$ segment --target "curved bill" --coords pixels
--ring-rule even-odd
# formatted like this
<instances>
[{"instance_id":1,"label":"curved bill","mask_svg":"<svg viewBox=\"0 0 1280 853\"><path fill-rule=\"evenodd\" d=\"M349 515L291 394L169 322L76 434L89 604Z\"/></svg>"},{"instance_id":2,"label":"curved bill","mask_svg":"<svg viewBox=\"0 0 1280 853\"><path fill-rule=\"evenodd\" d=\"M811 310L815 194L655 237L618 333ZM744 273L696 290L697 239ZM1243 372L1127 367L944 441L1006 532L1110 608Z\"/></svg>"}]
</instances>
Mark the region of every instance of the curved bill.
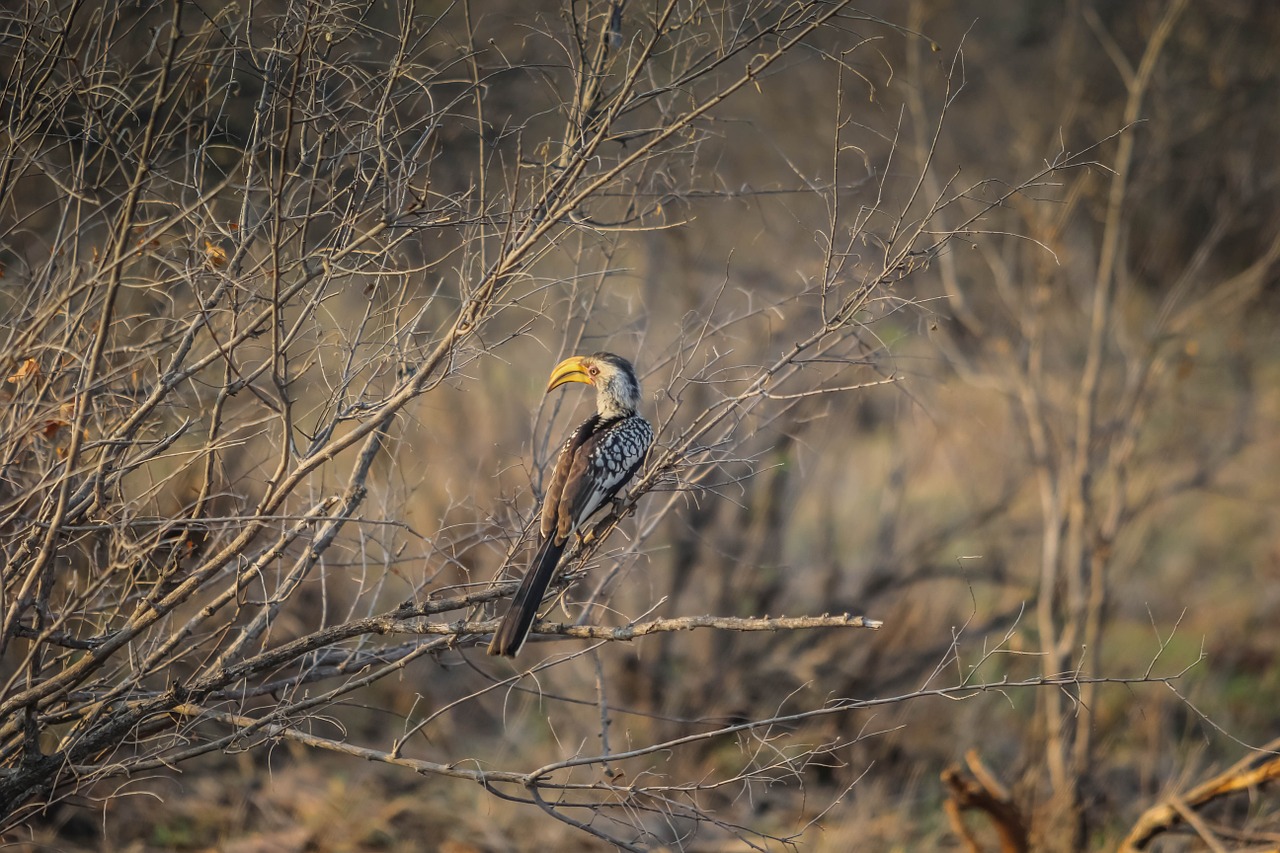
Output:
<instances>
[{"instance_id":1,"label":"curved bill","mask_svg":"<svg viewBox=\"0 0 1280 853\"><path fill-rule=\"evenodd\" d=\"M584 356L572 356L559 363L552 372L546 391L550 391L565 384L576 382L587 384L592 384L591 378L584 363Z\"/></svg>"}]
</instances>

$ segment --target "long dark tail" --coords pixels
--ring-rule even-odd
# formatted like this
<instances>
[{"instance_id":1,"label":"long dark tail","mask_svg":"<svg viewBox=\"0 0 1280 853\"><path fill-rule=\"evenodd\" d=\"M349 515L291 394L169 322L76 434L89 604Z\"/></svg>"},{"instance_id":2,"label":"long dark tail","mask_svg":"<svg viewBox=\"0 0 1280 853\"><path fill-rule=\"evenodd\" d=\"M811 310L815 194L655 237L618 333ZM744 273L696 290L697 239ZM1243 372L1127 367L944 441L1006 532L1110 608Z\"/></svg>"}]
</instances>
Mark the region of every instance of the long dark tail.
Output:
<instances>
[{"instance_id":1,"label":"long dark tail","mask_svg":"<svg viewBox=\"0 0 1280 853\"><path fill-rule=\"evenodd\" d=\"M528 570L488 648L488 654L515 658L523 646L535 620L544 595L553 577L564 548L564 543L556 544L552 536L543 541Z\"/></svg>"}]
</instances>

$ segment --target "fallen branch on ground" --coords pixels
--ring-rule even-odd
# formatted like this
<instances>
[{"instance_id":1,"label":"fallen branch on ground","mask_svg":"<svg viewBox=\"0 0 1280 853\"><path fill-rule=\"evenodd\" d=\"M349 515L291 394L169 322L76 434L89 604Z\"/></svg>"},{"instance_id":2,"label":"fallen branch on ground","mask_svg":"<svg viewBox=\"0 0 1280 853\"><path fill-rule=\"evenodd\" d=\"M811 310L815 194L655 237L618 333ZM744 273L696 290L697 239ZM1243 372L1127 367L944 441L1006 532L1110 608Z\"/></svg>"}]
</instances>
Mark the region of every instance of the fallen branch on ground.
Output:
<instances>
[{"instance_id":1,"label":"fallen branch on ground","mask_svg":"<svg viewBox=\"0 0 1280 853\"><path fill-rule=\"evenodd\" d=\"M1227 795L1255 788L1263 784L1280 778L1280 738L1277 738L1224 771L1183 794L1174 793L1144 812L1119 848L1120 853L1131 853L1145 849L1148 843L1157 835L1170 830L1179 823L1185 821L1195 827L1196 819L1188 819L1198 808Z\"/></svg>"}]
</instances>

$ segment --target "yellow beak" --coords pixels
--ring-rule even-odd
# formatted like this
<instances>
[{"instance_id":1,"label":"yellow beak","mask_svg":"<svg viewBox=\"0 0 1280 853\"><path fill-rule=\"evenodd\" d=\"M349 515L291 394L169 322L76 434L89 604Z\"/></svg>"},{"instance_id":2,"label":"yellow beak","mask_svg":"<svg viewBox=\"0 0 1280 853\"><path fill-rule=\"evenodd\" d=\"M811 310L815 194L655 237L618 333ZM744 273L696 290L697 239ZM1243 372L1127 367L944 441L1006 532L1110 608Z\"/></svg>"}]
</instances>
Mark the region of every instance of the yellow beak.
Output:
<instances>
[{"instance_id":1,"label":"yellow beak","mask_svg":"<svg viewBox=\"0 0 1280 853\"><path fill-rule=\"evenodd\" d=\"M592 379L586 368L583 356L574 356L564 360L556 366L552 372L546 391L550 391L565 384L576 382L586 384L592 384Z\"/></svg>"}]
</instances>

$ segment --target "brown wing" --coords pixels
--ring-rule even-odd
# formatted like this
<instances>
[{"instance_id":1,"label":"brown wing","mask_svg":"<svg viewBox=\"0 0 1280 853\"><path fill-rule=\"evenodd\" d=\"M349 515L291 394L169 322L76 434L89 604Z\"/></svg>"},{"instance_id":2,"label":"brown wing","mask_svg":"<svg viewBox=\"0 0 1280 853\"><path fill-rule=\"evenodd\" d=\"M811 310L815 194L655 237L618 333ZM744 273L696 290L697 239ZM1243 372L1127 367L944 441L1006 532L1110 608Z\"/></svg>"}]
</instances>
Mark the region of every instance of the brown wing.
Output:
<instances>
[{"instance_id":1,"label":"brown wing","mask_svg":"<svg viewBox=\"0 0 1280 853\"><path fill-rule=\"evenodd\" d=\"M577 452L595 431L600 420L598 415L593 415L581 424L566 441L556 462L542 505L540 528L542 539L549 538L558 529L561 512L561 507L566 485L571 476ZM560 536L561 540L569 534L567 529Z\"/></svg>"}]
</instances>

